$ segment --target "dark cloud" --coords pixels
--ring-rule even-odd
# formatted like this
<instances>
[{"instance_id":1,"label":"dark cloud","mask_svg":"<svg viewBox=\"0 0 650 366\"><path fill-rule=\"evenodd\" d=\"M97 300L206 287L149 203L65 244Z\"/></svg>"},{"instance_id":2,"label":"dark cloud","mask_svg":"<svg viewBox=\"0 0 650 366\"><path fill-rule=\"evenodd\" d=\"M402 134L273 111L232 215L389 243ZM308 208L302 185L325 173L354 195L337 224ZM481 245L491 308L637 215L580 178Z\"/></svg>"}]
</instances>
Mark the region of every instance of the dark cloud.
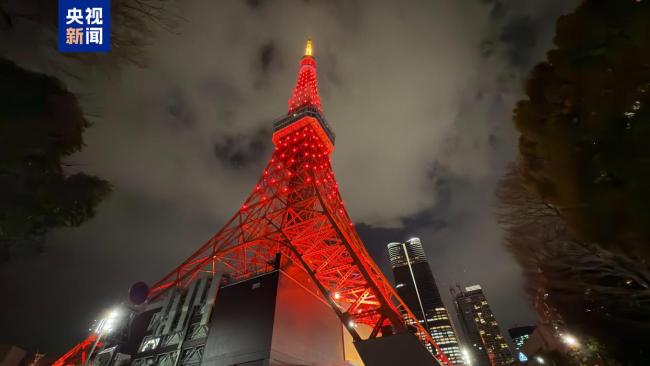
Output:
<instances>
[{"instance_id":1,"label":"dark cloud","mask_svg":"<svg viewBox=\"0 0 650 366\"><path fill-rule=\"evenodd\" d=\"M481 0L490 7L490 17L493 27L480 46L484 57L501 57L512 66L520 70L525 70L540 57L540 52L549 40L548 36L554 28L555 22L559 11L567 11L577 5L577 1L563 2L555 0L541 4L527 1L507 0Z\"/></svg>"},{"instance_id":2,"label":"dark cloud","mask_svg":"<svg viewBox=\"0 0 650 366\"><path fill-rule=\"evenodd\" d=\"M248 5L252 8L257 8L261 6L264 1L262 0L246 0L247 5Z\"/></svg>"},{"instance_id":3,"label":"dark cloud","mask_svg":"<svg viewBox=\"0 0 650 366\"><path fill-rule=\"evenodd\" d=\"M536 46L537 38L536 40L535 28L530 17L526 16L514 20L504 27L500 35L500 40L509 47L507 53L509 61L514 65L521 67L529 65L530 51Z\"/></svg>"},{"instance_id":4,"label":"dark cloud","mask_svg":"<svg viewBox=\"0 0 650 366\"><path fill-rule=\"evenodd\" d=\"M269 71L271 63L275 55L275 50L276 50L275 46L273 42L268 42L261 47L260 56L260 62L262 71L265 73Z\"/></svg>"},{"instance_id":5,"label":"dark cloud","mask_svg":"<svg viewBox=\"0 0 650 366\"><path fill-rule=\"evenodd\" d=\"M85 170L112 181L116 193L100 207L97 218L77 229L56 231L49 239L46 256L21 259L0 270L0 293L10 295L11 302L0 302L0 318L2 342L16 342L33 349L60 351L81 338L93 318L107 307L123 298L130 284L141 279L152 283L174 268L221 227L249 194L269 156L272 121L285 113L306 37L314 38L325 114L338 136L333 164L347 208L370 252L386 271L385 243L421 236L443 295L449 286L481 283L503 327L534 321L524 298L519 268L501 245L501 231L494 216L494 188L506 164L514 157L516 140L511 121L512 104L520 97L525 70L549 48L555 18L579 2L562 0L456 1L230 1L200 0L179 2L185 22L177 35L161 31L147 51L152 63L145 69L123 66L118 75L104 76L100 70L73 69L80 78L58 73L82 98L85 108L102 112L85 136L87 147L75 159ZM33 30L26 25L13 27L17 40L0 31L1 54L38 69L43 67L27 45Z\"/></svg>"},{"instance_id":6,"label":"dark cloud","mask_svg":"<svg viewBox=\"0 0 650 366\"><path fill-rule=\"evenodd\" d=\"M268 137L271 134L270 129L261 129L252 136L235 136L226 138L225 141L221 141L215 144L214 151L218 159L234 168L240 168L252 165L257 166L262 161L271 149L272 144Z\"/></svg>"},{"instance_id":7,"label":"dark cloud","mask_svg":"<svg viewBox=\"0 0 650 366\"><path fill-rule=\"evenodd\" d=\"M170 90L168 97L166 101L166 107L169 114L180 123L188 127L192 126L195 122L195 115L189 103L181 92Z\"/></svg>"},{"instance_id":8,"label":"dark cloud","mask_svg":"<svg viewBox=\"0 0 650 366\"><path fill-rule=\"evenodd\" d=\"M490 15L493 20L498 20L496 21L503 19L507 16L506 6L505 6L503 1L499 0L482 0L485 4L489 4L491 6Z\"/></svg>"}]
</instances>

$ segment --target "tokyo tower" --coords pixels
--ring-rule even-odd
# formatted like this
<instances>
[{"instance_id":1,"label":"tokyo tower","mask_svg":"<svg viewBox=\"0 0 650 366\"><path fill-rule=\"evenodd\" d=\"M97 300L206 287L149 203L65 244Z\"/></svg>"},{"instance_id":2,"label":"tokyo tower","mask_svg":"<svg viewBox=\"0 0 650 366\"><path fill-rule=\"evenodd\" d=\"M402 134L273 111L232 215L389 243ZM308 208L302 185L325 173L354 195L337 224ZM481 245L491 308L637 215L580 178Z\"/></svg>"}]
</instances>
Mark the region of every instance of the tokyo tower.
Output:
<instances>
[{"instance_id":1,"label":"tokyo tower","mask_svg":"<svg viewBox=\"0 0 650 366\"><path fill-rule=\"evenodd\" d=\"M410 339L428 356L428 364L452 365L447 358L399 296L368 253L345 209L330 161L330 155L334 149L335 135L324 117L318 89L317 64L313 55L312 42L308 41L300 65L297 82L288 103L288 114L274 123L272 140L275 147L269 162L251 193L240 208L220 230L187 259L150 288L145 304L151 304L169 297L162 309L163 315L150 317L148 332L138 347L143 358L132 360L131 365L148 365L155 361L141 361L152 349L170 345L170 361L166 363L158 356L156 365L210 364L200 358L208 352L207 345L192 352L185 346L177 345L186 340L208 338L208 317L204 310L217 289L209 290L210 284L237 283L268 273L279 267L293 269L294 273L301 273L305 283L336 316L350 334L363 361L368 366L380 365L381 356L373 355L394 346L390 352L400 352ZM58 365L74 364L72 355L67 355L69 360L59 360ZM202 286L206 289L203 296L195 295ZM199 304L193 314L192 304ZM184 294L174 298L170 293ZM171 335L178 334L176 342Z\"/></svg>"}]
</instances>

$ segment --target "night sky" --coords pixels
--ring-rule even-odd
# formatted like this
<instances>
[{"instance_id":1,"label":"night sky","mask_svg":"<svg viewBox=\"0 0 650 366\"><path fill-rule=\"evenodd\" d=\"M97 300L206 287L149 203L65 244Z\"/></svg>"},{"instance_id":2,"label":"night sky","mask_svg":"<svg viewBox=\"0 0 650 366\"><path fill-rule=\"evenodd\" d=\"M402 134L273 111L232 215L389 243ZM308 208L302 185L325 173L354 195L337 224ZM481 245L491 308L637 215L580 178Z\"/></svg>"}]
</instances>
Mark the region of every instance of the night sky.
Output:
<instances>
[{"instance_id":1,"label":"night sky","mask_svg":"<svg viewBox=\"0 0 650 366\"><path fill-rule=\"evenodd\" d=\"M125 299L129 285L141 279L151 284L175 267L216 232L237 209L250 192L272 152L271 122L286 112L306 37L313 39L325 116L337 135L333 164L346 206L371 254L386 272L388 268L386 243L421 236L440 290L450 311L449 286L481 284L503 329L536 322L524 293L520 270L502 244L501 230L496 222L494 188L506 165L514 159L517 143L510 116L515 102L520 98L526 74L550 46L556 18L576 7L578 0L267 1L257 0L241 1L187 0L178 2L179 26L173 33L155 28L150 46L143 51L149 59L148 67L90 68L71 63L72 73L52 68L47 50L31 48L29 41L38 36L29 23L16 23L13 32L0 32L0 53L22 66L58 76L78 95L93 125L85 134L86 149L69 160L78 168L108 180L115 186L112 196L100 205L97 216L79 228L53 231L44 256L18 258L0 268L0 343L14 343L31 350L61 352L85 337L90 323L103 311Z\"/></svg>"}]
</instances>

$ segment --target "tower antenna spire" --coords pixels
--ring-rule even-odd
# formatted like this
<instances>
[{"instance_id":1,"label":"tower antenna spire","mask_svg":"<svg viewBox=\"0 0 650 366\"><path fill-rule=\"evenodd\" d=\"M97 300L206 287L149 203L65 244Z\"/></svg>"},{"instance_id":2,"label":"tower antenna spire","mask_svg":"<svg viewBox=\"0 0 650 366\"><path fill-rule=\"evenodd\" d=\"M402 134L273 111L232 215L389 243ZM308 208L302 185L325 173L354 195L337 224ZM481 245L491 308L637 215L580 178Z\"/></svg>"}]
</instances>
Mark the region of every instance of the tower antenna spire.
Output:
<instances>
[{"instance_id":1,"label":"tower antenna spire","mask_svg":"<svg viewBox=\"0 0 650 366\"><path fill-rule=\"evenodd\" d=\"M306 107L311 107L318 111L318 113L322 113L322 107L318 89L316 66L316 60L313 56L313 44L311 38L307 38L304 55L301 59L300 64L297 81L292 96L288 101L290 115L297 110Z\"/></svg>"}]
</instances>

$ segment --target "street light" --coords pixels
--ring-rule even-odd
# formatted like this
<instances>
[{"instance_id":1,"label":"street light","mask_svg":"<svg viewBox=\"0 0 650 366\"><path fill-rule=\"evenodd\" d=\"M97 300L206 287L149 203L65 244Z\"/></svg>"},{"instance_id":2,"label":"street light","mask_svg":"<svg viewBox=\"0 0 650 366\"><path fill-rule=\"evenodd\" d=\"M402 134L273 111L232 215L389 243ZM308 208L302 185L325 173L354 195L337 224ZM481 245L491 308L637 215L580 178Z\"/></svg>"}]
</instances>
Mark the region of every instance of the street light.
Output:
<instances>
[{"instance_id":1,"label":"street light","mask_svg":"<svg viewBox=\"0 0 650 366\"><path fill-rule=\"evenodd\" d=\"M572 348L576 348L580 345L577 339L573 336L569 334L560 335L563 342L564 343L568 346Z\"/></svg>"},{"instance_id":2,"label":"street light","mask_svg":"<svg viewBox=\"0 0 650 366\"><path fill-rule=\"evenodd\" d=\"M472 361L470 353L466 348L462 348L461 352L464 360L467 365L470 366L472 365Z\"/></svg>"},{"instance_id":3,"label":"street light","mask_svg":"<svg viewBox=\"0 0 650 366\"><path fill-rule=\"evenodd\" d=\"M115 309L110 312L106 318L102 319L102 321L98 327L97 334L103 333L109 333L114 330L117 321L120 315L120 313L119 309Z\"/></svg>"},{"instance_id":4,"label":"street light","mask_svg":"<svg viewBox=\"0 0 650 366\"><path fill-rule=\"evenodd\" d=\"M85 361L84 366L87 366L90 361L91 357L103 335L111 333L115 328L118 320L121 314L119 308L115 308L108 313L108 315L100 320L95 330L97 337Z\"/></svg>"}]
</instances>

